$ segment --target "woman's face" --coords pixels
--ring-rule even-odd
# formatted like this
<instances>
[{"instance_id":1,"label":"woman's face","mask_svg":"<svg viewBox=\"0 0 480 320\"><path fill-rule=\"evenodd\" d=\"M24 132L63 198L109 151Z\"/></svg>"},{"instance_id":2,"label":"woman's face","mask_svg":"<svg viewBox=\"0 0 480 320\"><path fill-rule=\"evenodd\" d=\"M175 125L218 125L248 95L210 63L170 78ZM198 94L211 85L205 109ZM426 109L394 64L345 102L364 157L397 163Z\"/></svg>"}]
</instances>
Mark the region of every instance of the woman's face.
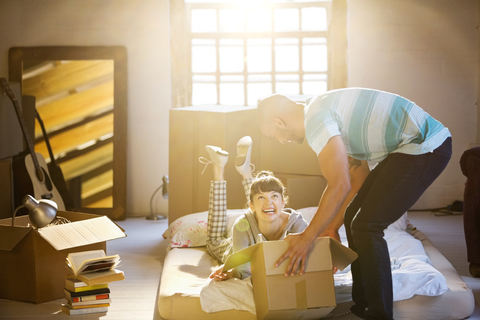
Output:
<instances>
[{"instance_id":1,"label":"woman's face","mask_svg":"<svg viewBox=\"0 0 480 320\"><path fill-rule=\"evenodd\" d=\"M266 222L272 222L277 219L280 215L285 205L285 201L280 193L274 191L264 192L261 191L253 196L253 201L250 202L250 209L254 212L258 222L259 221L262 220Z\"/></svg>"}]
</instances>

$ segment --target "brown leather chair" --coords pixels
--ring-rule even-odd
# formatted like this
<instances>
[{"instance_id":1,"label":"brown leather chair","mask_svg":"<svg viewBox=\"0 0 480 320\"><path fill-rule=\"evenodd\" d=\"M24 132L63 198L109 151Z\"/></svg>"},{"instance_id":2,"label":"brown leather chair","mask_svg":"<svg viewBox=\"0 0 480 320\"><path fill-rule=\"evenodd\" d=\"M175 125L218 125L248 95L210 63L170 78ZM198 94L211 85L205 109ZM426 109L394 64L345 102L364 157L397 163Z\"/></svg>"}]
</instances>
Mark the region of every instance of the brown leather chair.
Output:
<instances>
[{"instance_id":1,"label":"brown leather chair","mask_svg":"<svg viewBox=\"0 0 480 320\"><path fill-rule=\"evenodd\" d=\"M464 228L467 251L467 257L469 264L469 270L472 276L476 277L480 277L480 147L475 147L464 152L460 160L461 169L463 173L467 178L464 193Z\"/></svg>"}]
</instances>

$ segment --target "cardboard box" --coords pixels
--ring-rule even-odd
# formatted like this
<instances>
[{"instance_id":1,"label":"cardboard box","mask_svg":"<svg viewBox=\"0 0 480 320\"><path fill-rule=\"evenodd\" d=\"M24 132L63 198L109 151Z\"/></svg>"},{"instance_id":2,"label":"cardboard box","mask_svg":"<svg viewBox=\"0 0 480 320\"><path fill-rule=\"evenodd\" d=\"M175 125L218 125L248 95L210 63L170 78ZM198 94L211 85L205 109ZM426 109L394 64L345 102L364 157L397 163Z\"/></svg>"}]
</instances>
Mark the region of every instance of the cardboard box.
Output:
<instances>
[{"instance_id":1,"label":"cardboard box","mask_svg":"<svg viewBox=\"0 0 480 320\"><path fill-rule=\"evenodd\" d=\"M65 261L68 253L100 249L106 251L106 241L126 236L123 230L106 217L92 214L59 211L56 215L66 218L74 223L44 228L36 230L26 225L30 222L28 216L15 217L15 226L11 226L12 222L11 218L0 220L0 298L38 303L64 298L65 276L68 272ZM49 231L45 235L43 231Z\"/></svg>"},{"instance_id":2,"label":"cardboard box","mask_svg":"<svg viewBox=\"0 0 480 320\"><path fill-rule=\"evenodd\" d=\"M227 203L229 208L246 208L246 200L242 184L242 179L235 168L234 162L236 156L238 140L244 136L250 135L254 142L252 147L251 160L258 168L260 162L259 158L260 146L260 132L256 119L256 108L241 106L208 105L176 108L170 110L169 145L169 185L168 218L170 223L187 214L208 210L209 192L210 182L214 176L210 165L202 175L205 165L198 161L198 157L210 158L204 146L211 145L220 147L229 153L229 163L225 166L224 175L227 185Z\"/></svg>"},{"instance_id":3,"label":"cardboard box","mask_svg":"<svg viewBox=\"0 0 480 320\"><path fill-rule=\"evenodd\" d=\"M13 180L11 168L11 159L0 160L0 219L11 217L13 214Z\"/></svg>"},{"instance_id":4,"label":"cardboard box","mask_svg":"<svg viewBox=\"0 0 480 320\"><path fill-rule=\"evenodd\" d=\"M278 141L261 134L259 143L260 145L260 160L259 167L263 170L269 170L273 172L279 172L288 174L311 175L322 175L318 161L318 157L310 147L305 139L302 144L288 143L282 144ZM259 144L256 140L253 142Z\"/></svg>"},{"instance_id":5,"label":"cardboard box","mask_svg":"<svg viewBox=\"0 0 480 320\"><path fill-rule=\"evenodd\" d=\"M329 237L323 237L315 240L314 245L308 259L306 271L303 275L285 277L284 272L288 264L288 258L276 269L274 263L288 249L288 243L284 241L269 241L260 243L242 250L230 256L225 263L224 269L227 270L250 261L251 266L254 296L256 308L257 319L274 319L278 320L285 319L319 319L330 313L336 306L332 265L342 270L357 258L357 254L337 241Z\"/></svg>"},{"instance_id":6,"label":"cardboard box","mask_svg":"<svg viewBox=\"0 0 480 320\"><path fill-rule=\"evenodd\" d=\"M284 184L287 189L288 200L287 207L297 210L303 208L318 206L320 200L327 185L327 181L323 176L305 175L298 175L279 173L274 173Z\"/></svg>"}]
</instances>

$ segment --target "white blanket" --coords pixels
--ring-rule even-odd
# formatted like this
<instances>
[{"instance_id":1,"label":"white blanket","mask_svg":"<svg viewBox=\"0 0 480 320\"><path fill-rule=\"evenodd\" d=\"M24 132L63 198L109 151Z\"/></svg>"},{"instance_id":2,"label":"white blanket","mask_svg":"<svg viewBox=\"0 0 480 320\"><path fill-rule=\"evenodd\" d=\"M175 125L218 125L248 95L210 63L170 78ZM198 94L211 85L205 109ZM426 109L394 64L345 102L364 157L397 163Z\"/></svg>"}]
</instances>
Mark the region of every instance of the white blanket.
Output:
<instances>
[{"instance_id":1,"label":"white blanket","mask_svg":"<svg viewBox=\"0 0 480 320\"><path fill-rule=\"evenodd\" d=\"M391 261L394 297L394 301L409 299L415 295L437 296L443 294L447 289L445 277L433 267L420 241L416 239L406 231L406 216L401 218L405 223L396 223L385 230L385 239L388 245ZM209 313L233 309L250 311L255 314L255 307L253 299L253 289L249 279L243 280L231 279L220 283L213 281L208 281L202 289L200 299L203 310ZM350 267L334 274L337 303L351 301L351 289L352 281ZM343 245L348 245L343 235L342 239Z\"/></svg>"}]
</instances>

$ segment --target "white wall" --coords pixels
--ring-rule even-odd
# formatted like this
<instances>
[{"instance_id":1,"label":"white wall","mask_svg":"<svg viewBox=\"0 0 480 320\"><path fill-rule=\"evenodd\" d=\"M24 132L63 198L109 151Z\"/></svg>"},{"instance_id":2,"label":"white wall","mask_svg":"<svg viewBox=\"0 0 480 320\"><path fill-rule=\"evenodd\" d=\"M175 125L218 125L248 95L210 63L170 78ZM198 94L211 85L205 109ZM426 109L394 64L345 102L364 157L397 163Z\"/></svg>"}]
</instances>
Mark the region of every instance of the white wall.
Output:
<instances>
[{"instance_id":1,"label":"white wall","mask_svg":"<svg viewBox=\"0 0 480 320\"><path fill-rule=\"evenodd\" d=\"M0 77L8 78L8 48L15 46L36 46L73 45L77 46L122 45L127 48L128 56L128 141L127 152L128 156L127 177L127 215L149 215L149 203L151 195L160 184L162 176L168 173L168 111L171 105L168 0L0 0ZM159 197L154 206L157 214L167 214L167 201Z\"/></svg>"},{"instance_id":2,"label":"white wall","mask_svg":"<svg viewBox=\"0 0 480 320\"><path fill-rule=\"evenodd\" d=\"M463 152L476 142L478 58L477 33L478 13L477 0L348 0L349 13L348 22L349 44L348 57L349 87L368 87L396 93L412 100L450 129L453 140L453 156L446 169L415 205L416 209L446 206L456 200L463 200L464 183L466 179L461 173L459 160Z\"/></svg>"}]
</instances>

